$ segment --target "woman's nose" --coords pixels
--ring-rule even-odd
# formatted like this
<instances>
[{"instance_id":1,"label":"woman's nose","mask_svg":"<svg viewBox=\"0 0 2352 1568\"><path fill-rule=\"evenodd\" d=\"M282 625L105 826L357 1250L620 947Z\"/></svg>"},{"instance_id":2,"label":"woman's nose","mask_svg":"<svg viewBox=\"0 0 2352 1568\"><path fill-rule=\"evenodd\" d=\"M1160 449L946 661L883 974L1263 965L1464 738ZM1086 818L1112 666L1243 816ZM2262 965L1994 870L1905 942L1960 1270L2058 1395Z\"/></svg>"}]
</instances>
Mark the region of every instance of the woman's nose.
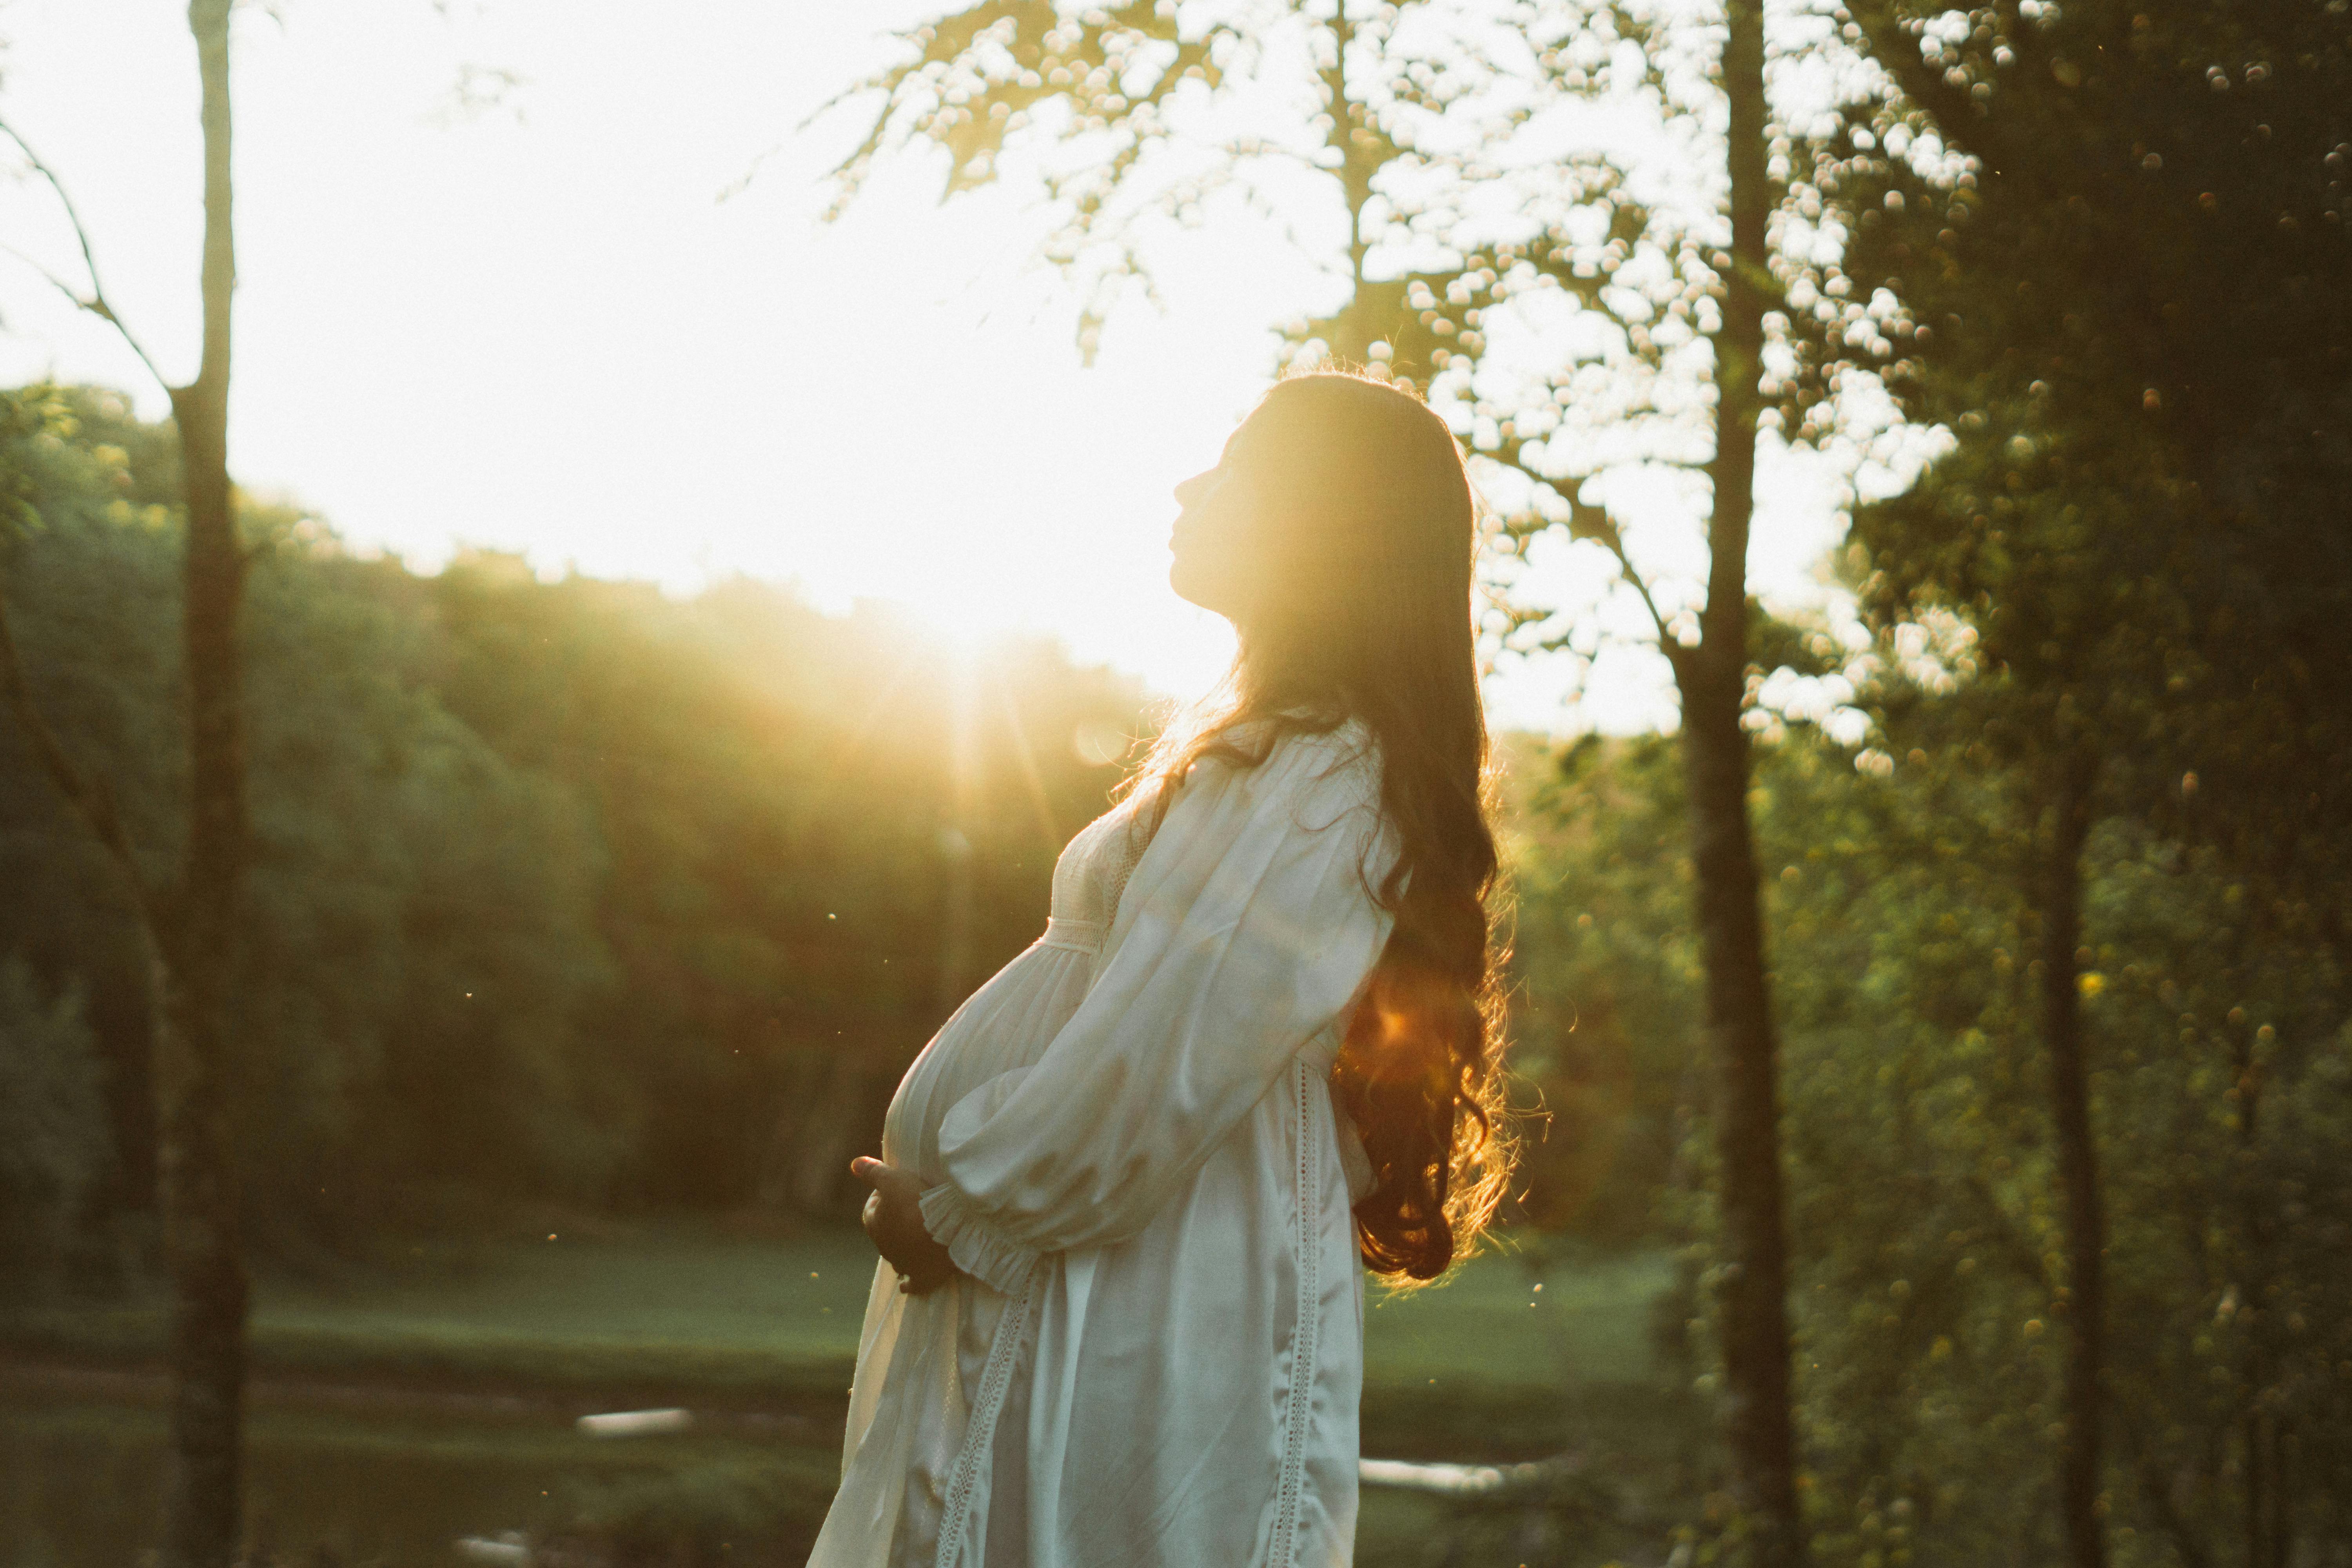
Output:
<instances>
[{"instance_id":1,"label":"woman's nose","mask_svg":"<svg viewBox=\"0 0 2352 1568\"><path fill-rule=\"evenodd\" d=\"M1173 495L1181 506L1190 507L1206 489L1213 476L1213 471L1205 471L1194 475L1181 482L1173 489Z\"/></svg>"}]
</instances>

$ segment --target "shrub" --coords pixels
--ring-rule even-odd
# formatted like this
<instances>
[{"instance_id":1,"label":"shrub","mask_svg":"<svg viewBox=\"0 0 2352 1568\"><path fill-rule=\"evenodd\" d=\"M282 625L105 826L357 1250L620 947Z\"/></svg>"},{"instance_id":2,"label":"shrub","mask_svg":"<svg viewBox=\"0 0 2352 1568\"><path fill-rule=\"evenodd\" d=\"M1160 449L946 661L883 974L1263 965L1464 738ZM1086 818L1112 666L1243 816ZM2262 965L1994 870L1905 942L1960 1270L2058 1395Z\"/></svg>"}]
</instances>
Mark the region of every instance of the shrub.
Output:
<instances>
[{"instance_id":1,"label":"shrub","mask_svg":"<svg viewBox=\"0 0 2352 1568\"><path fill-rule=\"evenodd\" d=\"M76 989L47 994L28 963L13 954L0 963L0 1083L7 1087L0 1096L0 1276L19 1286L55 1287L78 1229L85 1199L103 1173L111 1156L96 1043Z\"/></svg>"}]
</instances>

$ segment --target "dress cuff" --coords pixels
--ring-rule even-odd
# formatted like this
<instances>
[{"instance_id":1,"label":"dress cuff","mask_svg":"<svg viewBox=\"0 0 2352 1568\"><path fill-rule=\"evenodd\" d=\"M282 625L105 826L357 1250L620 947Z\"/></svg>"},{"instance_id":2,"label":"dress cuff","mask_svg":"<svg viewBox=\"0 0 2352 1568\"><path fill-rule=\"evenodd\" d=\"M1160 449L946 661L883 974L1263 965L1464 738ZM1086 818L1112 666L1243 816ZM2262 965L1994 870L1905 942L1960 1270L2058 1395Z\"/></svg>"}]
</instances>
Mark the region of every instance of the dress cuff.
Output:
<instances>
[{"instance_id":1,"label":"dress cuff","mask_svg":"<svg viewBox=\"0 0 2352 1568\"><path fill-rule=\"evenodd\" d=\"M919 1208L927 1231L947 1248L953 1262L960 1268L1006 1297L1017 1297L1024 1289L1042 1253L1008 1238L975 1212L963 1194L949 1183L926 1189L919 1196Z\"/></svg>"}]
</instances>

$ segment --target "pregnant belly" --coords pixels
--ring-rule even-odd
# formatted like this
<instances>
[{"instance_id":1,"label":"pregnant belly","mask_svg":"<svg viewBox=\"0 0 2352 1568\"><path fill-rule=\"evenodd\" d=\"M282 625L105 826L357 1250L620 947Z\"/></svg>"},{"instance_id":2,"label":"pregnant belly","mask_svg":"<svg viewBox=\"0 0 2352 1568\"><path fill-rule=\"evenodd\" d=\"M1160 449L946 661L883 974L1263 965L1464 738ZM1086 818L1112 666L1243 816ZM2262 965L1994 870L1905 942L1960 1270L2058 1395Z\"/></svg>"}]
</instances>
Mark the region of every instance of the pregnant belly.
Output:
<instances>
[{"instance_id":1,"label":"pregnant belly","mask_svg":"<svg viewBox=\"0 0 2352 1568\"><path fill-rule=\"evenodd\" d=\"M1040 943L1025 950L973 994L927 1045L905 1075L891 1102L885 1123L884 1159L912 1169L928 1184L945 1179L938 1153L940 1124L955 1103L1001 1074L1032 1067L1083 1000L1092 959L1084 952Z\"/></svg>"}]
</instances>

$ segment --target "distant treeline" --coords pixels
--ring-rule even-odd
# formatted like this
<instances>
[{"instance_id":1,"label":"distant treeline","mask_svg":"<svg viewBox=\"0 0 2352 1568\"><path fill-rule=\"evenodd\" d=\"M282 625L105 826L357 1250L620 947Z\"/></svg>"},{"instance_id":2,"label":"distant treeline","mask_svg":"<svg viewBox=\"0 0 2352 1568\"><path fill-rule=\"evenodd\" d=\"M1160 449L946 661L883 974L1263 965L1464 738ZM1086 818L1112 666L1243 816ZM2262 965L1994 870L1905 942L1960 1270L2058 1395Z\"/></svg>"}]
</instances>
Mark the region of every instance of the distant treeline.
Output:
<instances>
[{"instance_id":1,"label":"distant treeline","mask_svg":"<svg viewBox=\"0 0 2352 1568\"><path fill-rule=\"evenodd\" d=\"M821 615L786 589L736 581L680 599L642 584L538 577L515 557L475 552L432 575L355 553L299 510L249 503L244 520L256 560L245 630L255 854L237 984L238 1124L250 1233L268 1248L462 1215L485 1198L544 1197L613 1208L767 1203L832 1213L848 1154L872 1142L896 1076L961 994L1043 929L1052 860L1067 836L1107 805L1122 753L1147 720L1138 685L1034 641L1001 643L968 657L893 610ZM0 570L31 688L68 749L111 788L142 854L168 868L181 836L174 444L110 393L38 388L22 395L0 464L28 520L0 538ZM153 1185L145 974L114 871L37 767L13 719L0 728L0 1175L13 1256L57 1259L69 1232L149 1208Z\"/></svg>"}]
</instances>

